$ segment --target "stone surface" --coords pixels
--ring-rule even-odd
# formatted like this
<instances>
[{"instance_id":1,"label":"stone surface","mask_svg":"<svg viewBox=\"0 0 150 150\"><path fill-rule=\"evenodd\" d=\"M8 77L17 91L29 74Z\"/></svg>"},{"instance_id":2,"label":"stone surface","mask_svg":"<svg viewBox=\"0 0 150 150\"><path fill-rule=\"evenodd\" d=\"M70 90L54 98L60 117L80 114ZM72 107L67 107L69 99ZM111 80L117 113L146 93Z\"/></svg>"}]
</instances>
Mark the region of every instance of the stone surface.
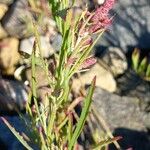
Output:
<instances>
[{"instance_id":1,"label":"stone surface","mask_svg":"<svg viewBox=\"0 0 150 150\"><path fill-rule=\"evenodd\" d=\"M59 51L61 47L62 40L62 36L59 34L55 34L52 38L50 42L51 42L52 48L53 46L54 50Z\"/></svg>"},{"instance_id":2,"label":"stone surface","mask_svg":"<svg viewBox=\"0 0 150 150\"><path fill-rule=\"evenodd\" d=\"M116 2L113 13L114 15L114 19L113 23L110 28L110 29L103 37L100 41L101 46L102 45L109 46L115 46L120 47L125 51L126 51L130 48L128 47L150 48L150 18L150 13L146 13L149 12L150 12L150 1L148 0L138 0L130 1L132 0L127 0L125 1L121 0Z\"/></svg>"},{"instance_id":3,"label":"stone surface","mask_svg":"<svg viewBox=\"0 0 150 150\"><path fill-rule=\"evenodd\" d=\"M2 39L6 37L7 37L7 33L3 28L0 23L0 39Z\"/></svg>"},{"instance_id":4,"label":"stone surface","mask_svg":"<svg viewBox=\"0 0 150 150\"><path fill-rule=\"evenodd\" d=\"M5 13L8 9L8 8L5 4L1 4L0 2L0 21L2 17L3 17Z\"/></svg>"},{"instance_id":5,"label":"stone surface","mask_svg":"<svg viewBox=\"0 0 150 150\"><path fill-rule=\"evenodd\" d=\"M102 59L106 64L113 74L115 76L117 76L124 73L128 66L127 62L126 57L122 50L116 47L109 47L103 55Z\"/></svg>"},{"instance_id":6,"label":"stone surface","mask_svg":"<svg viewBox=\"0 0 150 150\"><path fill-rule=\"evenodd\" d=\"M129 69L128 69L123 76L120 76L120 77L116 79L117 85L118 87L116 93L123 96L128 96L137 97L140 101L139 100L139 105L141 109L146 111L149 112L150 112L150 82L144 80L140 77L133 71Z\"/></svg>"},{"instance_id":7,"label":"stone surface","mask_svg":"<svg viewBox=\"0 0 150 150\"><path fill-rule=\"evenodd\" d=\"M20 57L18 51L19 42L18 39L14 38L5 38L7 39L3 39L0 44L1 44L0 51L0 68L4 74L8 74L9 75L14 73L15 67L15 66L18 62Z\"/></svg>"},{"instance_id":8,"label":"stone surface","mask_svg":"<svg viewBox=\"0 0 150 150\"><path fill-rule=\"evenodd\" d=\"M104 0L97 0L97 3L100 5L104 3L106 1Z\"/></svg>"},{"instance_id":9,"label":"stone surface","mask_svg":"<svg viewBox=\"0 0 150 150\"><path fill-rule=\"evenodd\" d=\"M98 64L96 64L88 71L84 74L80 74L82 75L78 78L80 79L75 79L73 82L73 89L75 89L75 91L78 91L82 84L83 85L90 85L92 80L96 74L96 86L99 87L100 87L108 91L113 92L116 90L116 83L114 79L112 74L107 70L101 66L101 65L97 63Z\"/></svg>"},{"instance_id":10,"label":"stone surface","mask_svg":"<svg viewBox=\"0 0 150 150\"><path fill-rule=\"evenodd\" d=\"M27 89L23 83L18 81L3 79L1 77L0 82L0 105L1 103L0 108L0 112L6 113L11 111L15 111L16 109L16 108L21 110L25 108L25 104L28 98Z\"/></svg>"},{"instance_id":11,"label":"stone surface","mask_svg":"<svg viewBox=\"0 0 150 150\"><path fill-rule=\"evenodd\" d=\"M0 3L7 4L7 5L12 4L14 0L0 0Z\"/></svg>"},{"instance_id":12,"label":"stone surface","mask_svg":"<svg viewBox=\"0 0 150 150\"><path fill-rule=\"evenodd\" d=\"M47 76L46 78L45 72L41 67L37 66L36 69L36 76L37 86L38 88L43 87L48 85ZM25 73L26 75L26 77L30 84L31 86L31 78L32 80L31 75L31 68L28 68Z\"/></svg>"},{"instance_id":13,"label":"stone surface","mask_svg":"<svg viewBox=\"0 0 150 150\"><path fill-rule=\"evenodd\" d=\"M19 144L19 142L16 138L11 132L8 128L3 122L0 118L0 138L3 144L4 146L5 144L5 149L3 150L18 150L16 149L21 150L25 149L24 148L20 142ZM4 117L9 121L9 122L12 126L16 128L18 132L22 132L25 131L25 127L21 121L20 121L19 117L15 116L12 117L11 115L11 117L7 116Z\"/></svg>"},{"instance_id":14,"label":"stone surface","mask_svg":"<svg viewBox=\"0 0 150 150\"><path fill-rule=\"evenodd\" d=\"M5 147L6 148L4 149L4 147L0 147L2 150L21 150L25 150L25 148L17 139L13 134L3 122L1 118L0 121L0 141L2 141L1 145L2 143ZM26 133L26 135L29 135L30 133L30 129L26 127L23 120L21 120L19 116L3 116L11 125L12 126L22 135L22 133ZM39 150L36 146L32 144L31 147L35 150ZM27 116L26 115L22 116L25 117L27 120Z\"/></svg>"},{"instance_id":15,"label":"stone surface","mask_svg":"<svg viewBox=\"0 0 150 150\"><path fill-rule=\"evenodd\" d=\"M41 48L42 56L47 58L48 57L54 53L54 49L52 47L50 43L50 41L49 37L45 36L41 36L40 39ZM23 52L28 54L31 55L32 53L33 45L35 38L33 37L31 37L27 39L23 39L20 44L20 47L19 52Z\"/></svg>"},{"instance_id":16,"label":"stone surface","mask_svg":"<svg viewBox=\"0 0 150 150\"><path fill-rule=\"evenodd\" d=\"M142 111L139 106L139 99L135 97L120 96L115 94L113 94L99 88L98 87L95 91L95 92L93 100L93 105L96 110L97 108L97 112L105 119L109 126L111 130L115 130L114 129L119 127L142 131L145 130L147 129L145 128L150 126L150 114L145 112L146 111Z\"/></svg>"},{"instance_id":17,"label":"stone surface","mask_svg":"<svg viewBox=\"0 0 150 150\"><path fill-rule=\"evenodd\" d=\"M93 0L91 1L89 0L91 5L93 4L97 5L101 5L106 1L104 0Z\"/></svg>"},{"instance_id":18,"label":"stone surface","mask_svg":"<svg viewBox=\"0 0 150 150\"><path fill-rule=\"evenodd\" d=\"M36 79L37 83L36 81L37 91L37 95L39 99L39 101L40 101L46 106L48 106L49 103L46 98L47 93L49 94L51 93L51 89L49 88L48 87L48 82L47 78L45 74L45 72L41 67L37 66L36 69ZM25 75L27 79L28 82L29 80L29 82L30 88L32 83L31 81L32 77L31 79L31 68L29 68L25 71Z\"/></svg>"},{"instance_id":19,"label":"stone surface","mask_svg":"<svg viewBox=\"0 0 150 150\"><path fill-rule=\"evenodd\" d=\"M115 94L113 94L99 88L96 88L95 93L93 99L92 107L96 115L94 122L97 122L95 127L96 129L96 125L100 130L100 133L103 128L104 122L105 122L115 136L121 136L124 138L121 140L119 140L120 145L123 150L130 148L132 148L135 150L149 150L150 148L150 135L148 130L146 129L150 127L150 113L145 111L141 110L139 106L139 101L140 100L135 97L123 96L119 96ZM112 150L116 150L117 149L112 146L108 149ZM97 118L99 118L100 122ZM106 124L105 127L106 129Z\"/></svg>"},{"instance_id":20,"label":"stone surface","mask_svg":"<svg viewBox=\"0 0 150 150\"><path fill-rule=\"evenodd\" d=\"M26 9L28 6L28 1L26 0L16 0L10 7L6 14L5 15L2 20L2 24L4 28L8 33L9 35L14 36L18 38L21 38L27 35L27 24L29 24L30 19L31 15L29 11Z\"/></svg>"},{"instance_id":21,"label":"stone surface","mask_svg":"<svg viewBox=\"0 0 150 150\"><path fill-rule=\"evenodd\" d=\"M120 135L124 138L121 140L120 139L119 145L121 146L122 150L127 150L125 149L131 148L131 150L149 150L150 148L150 136L148 132L133 130L125 128L117 128L114 132L113 134L116 136ZM111 145L109 148L111 150L116 150L116 148L113 148L115 147Z\"/></svg>"}]
</instances>

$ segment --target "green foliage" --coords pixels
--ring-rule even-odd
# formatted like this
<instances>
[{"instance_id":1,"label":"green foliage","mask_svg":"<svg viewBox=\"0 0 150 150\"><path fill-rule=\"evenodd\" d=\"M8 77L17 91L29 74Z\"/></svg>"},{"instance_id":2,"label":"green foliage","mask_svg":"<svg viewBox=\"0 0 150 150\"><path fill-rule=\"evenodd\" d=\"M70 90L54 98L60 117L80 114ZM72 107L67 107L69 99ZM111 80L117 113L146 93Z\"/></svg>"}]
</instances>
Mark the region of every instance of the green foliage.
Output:
<instances>
[{"instance_id":1,"label":"green foliage","mask_svg":"<svg viewBox=\"0 0 150 150\"><path fill-rule=\"evenodd\" d=\"M81 133L85 122L88 114L91 102L92 97L94 90L96 80L96 76L93 80L91 87L89 90L88 94L84 101L85 103L82 109L81 115L78 122L76 126L76 128L71 138L69 145L69 150L72 150L80 134Z\"/></svg>"},{"instance_id":2,"label":"green foliage","mask_svg":"<svg viewBox=\"0 0 150 150\"><path fill-rule=\"evenodd\" d=\"M140 54L138 49L135 49L132 54L132 59L133 69L136 70L138 69L139 63Z\"/></svg>"},{"instance_id":3,"label":"green foliage","mask_svg":"<svg viewBox=\"0 0 150 150\"><path fill-rule=\"evenodd\" d=\"M140 57L140 50L136 48L135 49L132 54L132 67L136 73L140 75L140 76L146 80L148 80L149 82L150 78L150 64L148 62L147 57L144 57L142 60Z\"/></svg>"},{"instance_id":4,"label":"green foliage","mask_svg":"<svg viewBox=\"0 0 150 150\"><path fill-rule=\"evenodd\" d=\"M121 139L123 137L116 137L112 139L107 139L99 142L99 143L91 149L95 150L99 150L103 148L103 147L108 145L116 141Z\"/></svg>"}]
</instances>

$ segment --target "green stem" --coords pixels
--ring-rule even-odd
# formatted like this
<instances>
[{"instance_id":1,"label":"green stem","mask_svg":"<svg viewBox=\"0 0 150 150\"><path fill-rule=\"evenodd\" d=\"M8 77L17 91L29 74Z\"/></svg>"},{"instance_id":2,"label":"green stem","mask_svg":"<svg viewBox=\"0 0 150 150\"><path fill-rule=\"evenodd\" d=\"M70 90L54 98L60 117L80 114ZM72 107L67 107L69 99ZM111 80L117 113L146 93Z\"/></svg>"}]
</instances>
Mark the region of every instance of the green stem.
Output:
<instances>
[{"instance_id":1,"label":"green stem","mask_svg":"<svg viewBox=\"0 0 150 150\"><path fill-rule=\"evenodd\" d=\"M55 104L53 104L52 109L50 113L51 113L49 116L48 126L47 129L47 133L51 140L53 140L52 136L53 137L52 135L54 127L55 120L56 118L56 114L57 110Z\"/></svg>"},{"instance_id":2,"label":"green stem","mask_svg":"<svg viewBox=\"0 0 150 150\"><path fill-rule=\"evenodd\" d=\"M36 44L35 42L32 54L31 58L32 57L31 63L32 65L31 66L32 70L31 75L32 73L32 91L33 99L36 109L37 113L41 123L42 126L43 124L43 122L39 111L39 107L37 101L37 96L36 89L37 91L36 84L36 74L35 76L36 72L35 69L36 71L35 67L36 63L35 65L35 54L36 48Z\"/></svg>"}]
</instances>

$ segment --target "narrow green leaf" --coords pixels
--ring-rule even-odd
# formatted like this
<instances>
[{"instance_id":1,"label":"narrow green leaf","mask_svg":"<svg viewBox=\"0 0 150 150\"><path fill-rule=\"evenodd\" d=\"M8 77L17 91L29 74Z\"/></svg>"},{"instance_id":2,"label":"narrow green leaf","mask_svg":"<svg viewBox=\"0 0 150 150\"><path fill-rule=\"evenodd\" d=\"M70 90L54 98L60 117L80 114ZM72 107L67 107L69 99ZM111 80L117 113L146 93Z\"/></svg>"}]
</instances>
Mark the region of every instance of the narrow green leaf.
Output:
<instances>
[{"instance_id":1,"label":"narrow green leaf","mask_svg":"<svg viewBox=\"0 0 150 150\"><path fill-rule=\"evenodd\" d=\"M59 63L57 71L58 75L58 77L60 77L62 69L64 66L65 61L67 58L67 43L69 36L68 36L70 32L71 31L67 30L64 37L62 38L64 39L62 45L61 50L59 56Z\"/></svg>"},{"instance_id":2,"label":"narrow green leaf","mask_svg":"<svg viewBox=\"0 0 150 150\"><path fill-rule=\"evenodd\" d=\"M146 72L146 77L149 77L150 79L150 64L148 64Z\"/></svg>"},{"instance_id":3,"label":"narrow green leaf","mask_svg":"<svg viewBox=\"0 0 150 150\"><path fill-rule=\"evenodd\" d=\"M61 34L62 32L63 34L63 25L62 18L61 17L57 15L59 11L63 9L62 6L63 8L63 4L61 2L54 0L49 0L49 2L52 12L51 10L54 19L56 22L56 24Z\"/></svg>"},{"instance_id":4,"label":"narrow green leaf","mask_svg":"<svg viewBox=\"0 0 150 150\"><path fill-rule=\"evenodd\" d=\"M104 146L106 146L118 140L122 139L122 137L118 136L119 137L115 137L111 139L104 140L100 142L95 146L91 149L93 150L97 150L98 148L98 150L102 148Z\"/></svg>"},{"instance_id":5,"label":"narrow green leaf","mask_svg":"<svg viewBox=\"0 0 150 150\"><path fill-rule=\"evenodd\" d=\"M36 73L36 66L35 57L36 59L35 55L37 48L37 40L35 40L32 53L31 58L31 71L32 81L31 79L32 83L32 88L31 86L32 91L33 99L37 113L41 123L43 126L43 121L41 117L39 108L37 100L37 88Z\"/></svg>"},{"instance_id":6,"label":"narrow green leaf","mask_svg":"<svg viewBox=\"0 0 150 150\"><path fill-rule=\"evenodd\" d=\"M77 124L74 132L70 142L69 145L69 150L72 150L80 134L81 133L85 123L89 110L91 103L94 90L95 86L96 78L95 76L92 82L92 84L88 92L88 94L84 101L84 105L82 110L81 115Z\"/></svg>"},{"instance_id":7,"label":"narrow green leaf","mask_svg":"<svg viewBox=\"0 0 150 150\"><path fill-rule=\"evenodd\" d=\"M147 65L147 58L145 58L147 57L143 58L139 65L138 69L138 73L142 75L146 74L144 73L146 69Z\"/></svg>"},{"instance_id":8,"label":"narrow green leaf","mask_svg":"<svg viewBox=\"0 0 150 150\"><path fill-rule=\"evenodd\" d=\"M132 65L134 70L137 71L139 63L140 54L139 49L135 48L132 54Z\"/></svg>"},{"instance_id":9,"label":"narrow green leaf","mask_svg":"<svg viewBox=\"0 0 150 150\"><path fill-rule=\"evenodd\" d=\"M22 144L22 145L28 149L29 150L33 150L27 143L19 133L14 129L4 117L1 117L1 118L5 124L16 137Z\"/></svg>"}]
</instances>

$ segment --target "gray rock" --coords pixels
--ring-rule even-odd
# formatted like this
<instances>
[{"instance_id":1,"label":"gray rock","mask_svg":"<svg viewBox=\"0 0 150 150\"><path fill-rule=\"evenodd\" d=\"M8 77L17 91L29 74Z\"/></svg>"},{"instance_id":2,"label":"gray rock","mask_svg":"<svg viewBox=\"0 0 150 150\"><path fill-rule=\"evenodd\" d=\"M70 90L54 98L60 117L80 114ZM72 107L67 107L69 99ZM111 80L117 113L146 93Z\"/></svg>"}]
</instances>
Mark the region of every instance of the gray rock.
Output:
<instances>
[{"instance_id":1,"label":"gray rock","mask_svg":"<svg viewBox=\"0 0 150 150\"><path fill-rule=\"evenodd\" d=\"M116 136L120 135L124 138L123 139L119 141L119 145L121 146L121 150L125 150L129 149L130 150L130 148L134 150L149 150L150 148L150 136L148 132L133 130L125 128L118 128L112 133ZM116 148L112 145L108 147L110 148L108 149L112 150L116 150Z\"/></svg>"},{"instance_id":2,"label":"gray rock","mask_svg":"<svg viewBox=\"0 0 150 150\"><path fill-rule=\"evenodd\" d=\"M99 88L98 87L95 91L94 97L93 100L93 106L97 113L97 116L102 116L112 131L117 128L128 128L133 130L142 131L146 131L146 127L150 127L150 113L147 113L141 110L139 106L139 100L135 97L119 96L115 94L110 93Z\"/></svg>"},{"instance_id":3,"label":"gray rock","mask_svg":"<svg viewBox=\"0 0 150 150\"><path fill-rule=\"evenodd\" d=\"M5 149L12 150L24 150L24 147L23 146L17 139L13 134L3 122L0 118L0 140L1 138L4 146L5 144ZM15 116L11 117L5 116L5 117L10 124L19 132L23 132L25 131L25 127L23 123L20 119L20 118Z\"/></svg>"},{"instance_id":4,"label":"gray rock","mask_svg":"<svg viewBox=\"0 0 150 150\"><path fill-rule=\"evenodd\" d=\"M121 136L124 138L121 140L119 140L119 144L121 148L121 150L126 150L124 149L132 148L135 150L149 150L150 148L150 138L149 131L146 129L150 127L150 113L144 111L140 109L139 104L139 100L135 97L123 96L119 96L115 94L110 93L99 88L98 87L95 91L95 92L92 105L93 107L94 116L96 116L94 120L94 129L98 127L100 134L102 129L108 130L107 127L112 131L114 136ZM116 146L115 148L113 144L108 148L111 150L116 150Z\"/></svg>"},{"instance_id":5,"label":"gray rock","mask_svg":"<svg viewBox=\"0 0 150 150\"><path fill-rule=\"evenodd\" d=\"M0 0L0 3L7 4L7 5L12 4L14 0Z\"/></svg>"},{"instance_id":6,"label":"gray rock","mask_svg":"<svg viewBox=\"0 0 150 150\"><path fill-rule=\"evenodd\" d=\"M3 150L6 150L4 149L11 150L25 150L25 148L17 139L14 135L8 128L4 123L1 118L0 121L0 140L4 143L0 143L4 145L2 146L5 146L5 149L3 147ZM25 122L18 116L3 116L9 123L12 127L14 127L16 131L20 134L25 133L27 135L31 134L30 133L30 129L26 127ZM31 144L33 145L29 145L35 150L39 150L36 145ZM25 117L27 120L27 116L26 115L22 116ZM0 149L2 148L1 146Z\"/></svg>"},{"instance_id":7,"label":"gray rock","mask_svg":"<svg viewBox=\"0 0 150 150\"><path fill-rule=\"evenodd\" d=\"M150 12L150 1L148 0L136 0L132 1L130 0L122 1L124 0L120 1L117 1L113 12L114 16L114 20L113 23L110 28L110 31L104 35L100 42L102 44L100 45L111 46L109 45L114 46L120 47L125 51L127 51L129 46L133 47L137 46L140 48L149 48L150 46L150 18L150 13L147 12Z\"/></svg>"},{"instance_id":8,"label":"gray rock","mask_svg":"<svg viewBox=\"0 0 150 150\"><path fill-rule=\"evenodd\" d=\"M26 0L16 0L10 7L6 14L5 15L2 20L2 24L4 28L8 33L9 35L14 36L18 38L21 38L25 36L26 34L27 36L27 24L29 24L30 19L31 15L29 11L27 9L28 5L28 1Z\"/></svg>"},{"instance_id":9,"label":"gray rock","mask_svg":"<svg viewBox=\"0 0 150 150\"><path fill-rule=\"evenodd\" d=\"M59 51L61 47L62 41L62 36L60 34L56 34L56 36L55 34L51 40L52 48L53 46L54 50Z\"/></svg>"},{"instance_id":10,"label":"gray rock","mask_svg":"<svg viewBox=\"0 0 150 150\"><path fill-rule=\"evenodd\" d=\"M47 58L54 53L54 51L50 43L50 38L46 36L40 36L41 49L41 53L43 57ZM32 54L33 44L35 40L35 38L33 37L29 37L31 38L23 39L20 43L20 47L19 52L28 53L26 54L30 55Z\"/></svg>"},{"instance_id":11,"label":"gray rock","mask_svg":"<svg viewBox=\"0 0 150 150\"><path fill-rule=\"evenodd\" d=\"M103 62L104 60L104 62L113 74L115 76L117 76L124 73L127 68L128 64L127 63L126 57L122 50L120 48L116 47L109 47L103 55L102 60Z\"/></svg>"},{"instance_id":12,"label":"gray rock","mask_svg":"<svg viewBox=\"0 0 150 150\"><path fill-rule=\"evenodd\" d=\"M25 105L28 98L27 89L23 83L18 81L2 79L0 79L0 105L1 103L0 108L0 112L6 113L12 111L16 111L14 110L19 109L21 110L25 108Z\"/></svg>"},{"instance_id":13,"label":"gray rock","mask_svg":"<svg viewBox=\"0 0 150 150\"><path fill-rule=\"evenodd\" d=\"M117 91L115 92L120 95L125 96L137 97L139 100L139 105L142 110L148 112L150 112L150 82L144 80L133 71L129 69L129 70L126 71L124 75L116 79L118 87Z\"/></svg>"}]
</instances>

